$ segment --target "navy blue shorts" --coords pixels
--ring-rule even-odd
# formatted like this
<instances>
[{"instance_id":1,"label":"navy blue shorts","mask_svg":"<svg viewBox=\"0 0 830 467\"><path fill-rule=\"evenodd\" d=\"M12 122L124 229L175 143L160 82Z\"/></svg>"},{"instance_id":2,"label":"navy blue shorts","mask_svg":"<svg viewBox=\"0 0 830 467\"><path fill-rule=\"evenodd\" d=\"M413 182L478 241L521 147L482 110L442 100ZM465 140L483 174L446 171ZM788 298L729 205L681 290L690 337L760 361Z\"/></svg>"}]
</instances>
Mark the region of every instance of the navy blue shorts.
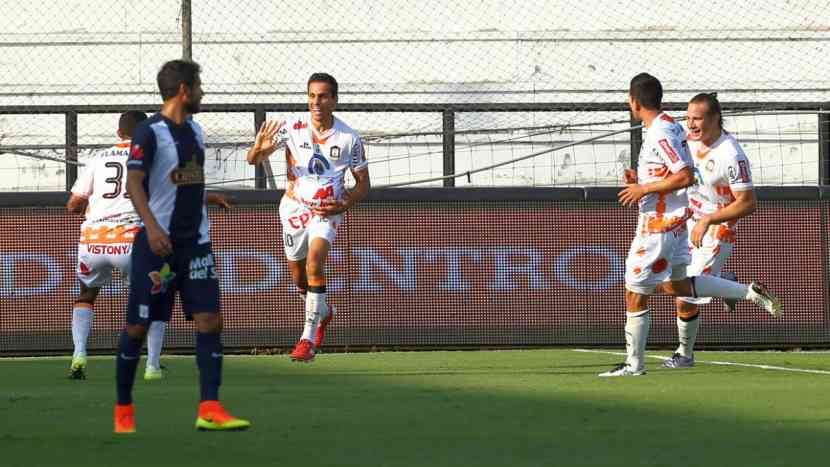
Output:
<instances>
[{"instance_id":1,"label":"navy blue shorts","mask_svg":"<svg viewBox=\"0 0 830 467\"><path fill-rule=\"evenodd\" d=\"M172 255L162 258L154 254L150 248L145 230L141 229L135 237L131 257L130 289L127 320L128 324L148 325L151 320L170 321L176 291L180 296L185 318L191 321L193 313L212 312L220 312L220 294L215 261L210 244L174 245Z\"/></svg>"}]
</instances>

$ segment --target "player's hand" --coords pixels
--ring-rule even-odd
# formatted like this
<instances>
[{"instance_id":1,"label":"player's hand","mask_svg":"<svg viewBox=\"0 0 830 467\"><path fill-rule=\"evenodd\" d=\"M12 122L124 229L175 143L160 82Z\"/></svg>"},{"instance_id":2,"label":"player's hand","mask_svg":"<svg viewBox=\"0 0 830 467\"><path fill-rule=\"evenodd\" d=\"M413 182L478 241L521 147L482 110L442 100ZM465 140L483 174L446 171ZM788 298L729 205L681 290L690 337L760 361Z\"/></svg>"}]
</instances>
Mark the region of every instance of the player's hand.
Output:
<instances>
[{"instance_id":1,"label":"player's hand","mask_svg":"<svg viewBox=\"0 0 830 467\"><path fill-rule=\"evenodd\" d=\"M625 184L634 184L638 183L638 179L637 172L633 169L625 169L623 179Z\"/></svg>"},{"instance_id":2,"label":"player's hand","mask_svg":"<svg viewBox=\"0 0 830 467\"><path fill-rule=\"evenodd\" d=\"M644 196L645 196L646 192L642 185L636 184L628 184L626 188L621 191L618 195L619 202L626 207L631 207L636 206L637 202Z\"/></svg>"},{"instance_id":3,"label":"player's hand","mask_svg":"<svg viewBox=\"0 0 830 467\"><path fill-rule=\"evenodd\" d=\"M690 240L693 245L698 248L701 247L703 240L711 225L711 223L708 216L704 216L696 223L691 233Z\"/></svg>"},{"instance_id":4,"label":"player's hand","mask_svg":"<svg viewBox=\"0 0 830 467\"><path fill-rule=\"evenodd\" d=\"M172 244L167 234L159 227L153 227L145 226L146 233L147 231L148 242L153 253L159 257L163 258L171 255L173 251Z\"/></svg>"},{"instance_id":5,"label":"player's hand","mask_svg":"<svg viewBox=\"0 0 830 467\"><path fill-rule=\"evenodd\" d=\"M227 211L231 209L231 205L227 197L221 193L215 192L207 192L207 201L208 203L217 205L223 209Z\"/></svg>"},{"instance_id":6,"label":"player's hand","mask_svg":"<svg viewBox=\"0 0 830 467\"><path fill-rule=\"evenodd\" d=\"M254 144L254 150L262 157L266 157L273 153L277 149L278 143L276 138L277 134L284 124L284 121L268 120L263 123L258 132Z\"/></svg>"},{"instance_id":7,"label":"player's hand","mask_svg":"<svg viewBox=\"0 0 830 467\"><path fill-rule=\"evenodd\" d=\"M311 212L315 215L323 217L339 214L348 210L351 206L347 200L327 200L322 202L319 206L315 206L311 207Z\"/></svg>"}]
</instances>

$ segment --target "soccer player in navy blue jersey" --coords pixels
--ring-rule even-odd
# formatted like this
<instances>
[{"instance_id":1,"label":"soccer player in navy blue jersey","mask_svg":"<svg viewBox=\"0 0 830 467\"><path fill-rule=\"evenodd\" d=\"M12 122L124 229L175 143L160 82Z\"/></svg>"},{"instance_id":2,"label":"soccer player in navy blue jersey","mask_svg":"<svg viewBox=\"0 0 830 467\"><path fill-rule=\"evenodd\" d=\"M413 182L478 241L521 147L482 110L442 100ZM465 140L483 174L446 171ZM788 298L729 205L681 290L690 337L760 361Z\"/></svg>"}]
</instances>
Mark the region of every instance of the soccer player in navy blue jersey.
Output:
<instances>
[{"instance_id":1,"label":"soccer player in navy blue jersey","mask_svg":"<svg viewBox=\"0 0 830 467\"><path fill-rule=\"evenodd\" d=\"M222 322L218 281L210 240L206 201L222 202L217 195L206 195L204 181L205 144L202 128L190 117L199 111L202 95L199 65L192 61L175 60L164 63L156 78L164 104L161 110L135 128L127 166L128 170L127 189L134 205L143 222L143 228L136 234L133 247L127 322L120 338L117 360L117 403L115 409L115 433L131 433L136 430L132 392L140 349L150 321L170 318L175 293L179 293L186 320L194 320L196 331L196 359L200 374L201 401L195 427L201 430L237 430L249 428L250 422L229 415L218 401L218 390L221 383L223 352L221 340Z\"/></svg>"}]
</instances>

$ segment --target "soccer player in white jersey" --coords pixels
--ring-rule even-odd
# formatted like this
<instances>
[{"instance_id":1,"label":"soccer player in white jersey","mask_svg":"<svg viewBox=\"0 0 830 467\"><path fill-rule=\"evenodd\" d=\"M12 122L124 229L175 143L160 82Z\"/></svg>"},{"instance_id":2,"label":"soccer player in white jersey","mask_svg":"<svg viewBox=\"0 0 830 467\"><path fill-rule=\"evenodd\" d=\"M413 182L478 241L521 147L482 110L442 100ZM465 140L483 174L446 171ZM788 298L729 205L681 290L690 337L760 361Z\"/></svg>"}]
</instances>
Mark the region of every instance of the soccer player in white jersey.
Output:
<instances>
[{"instance_id":1,"label":"soccer player in white jersey","mask_svg":"<svg viewBox=\"0 0 830 467\"><path fill-rule=\"evenodd\" d=\"M749 161L735 138L723 129L721 106L715 94L701 93L691 99L687 110L688 142L694 164L695 184L689 189L688 196L693 215L687 223L691 253L691 260L686 273L691 276L703 274L722 276L722 268L736 246L736 234L735 227L738 220L755 212L757 203L752 181ZM693 349L700 324L698 305L710 303L710 298L677 297L676 306L679 346L671 358L663 361L666 368L688 368L694 365Z\"/></svg>"},{"instance_id":2,"label":"soccer player in white jersey","mask_svg":"<svg viewBox=\"0 0 830 467\"><path fill-rule=\"evenodd\" d=\"M287 167L287 186L279 208L283 232L284 249L293 281L301 294L305 295L305 322L303 332L291 355L293 361L310 361L321 344L328 324L336 311L327 304L325 269L326 260L345 212L366 197L370 188L368 165L360 136L333 114L337 101L338 85L334 77L325 73L315 73L308 79L307 90L309 112L289 116L283 120L265 122L258 133L254 144L247 154L249 164L258 164L284 145ZM352 190L345 187L345 174L348 169L356 181Z\"/></svg>"},{"instance_id":3,"label":"soccer player in white jersey","mask_svg":"<svg viewBox=\"0 0 830 467\"><path fill-rule=\"evenodd\" d=\"M76 273L80 284L80 292L73 305L72 330L74 349L69 378L74 379L86 379L87 343L94 316L93 307L101 287L110 282L113 269L119 269L124 282L128 281L130 268L130 255L134 236L140 227L140 219L126 193L126 164L134 128L148 117L143 112L129 111L120 116L117 134L121 141L107 150L97 153L88 161L84 170L73 186L67 208L70 212L79 214L85 212L86 218L81 227ZM148 355L144 379L153 380L162 378L159 360L166 325L165 321L153 321L150 325L147 339Z\"/></svg>"},{"instance_id":4,"label":"soccer player in white jersey","mask_svg":"<svg viewBox=\"0 0 830 467\"><path fill-rule=\"evenodd\" d=\"M645 374L645 349L650 327L649 296L659 293L676 296L703 297L718 297L732 299L749 299L777 317L782 308L777 298L761 284L754 283L747 285L708 275L686 277L686 267L689 261L688 255L686 221L691 215L684 189L694 183L693 164L683 128L662 111L662 87L658 79L644 72L630 80L629 103L633 119L642 121L647 130L640 151L636 182L630 183L619 193L619 201L625 206L639 205L638 226L626 262L625 285L626 318L625 331L627 360L599 377L634 376Z\"/></svg>"}]
</instances>

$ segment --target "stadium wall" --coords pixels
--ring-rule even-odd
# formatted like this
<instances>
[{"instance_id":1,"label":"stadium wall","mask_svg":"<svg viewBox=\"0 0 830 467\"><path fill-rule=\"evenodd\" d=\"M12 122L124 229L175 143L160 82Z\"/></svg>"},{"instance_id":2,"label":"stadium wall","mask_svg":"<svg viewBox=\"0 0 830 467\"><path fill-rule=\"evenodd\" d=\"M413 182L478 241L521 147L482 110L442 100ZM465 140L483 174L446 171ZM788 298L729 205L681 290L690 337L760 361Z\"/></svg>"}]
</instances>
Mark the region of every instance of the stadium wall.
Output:
<instances>
[{"instance_id":1,"label":"stadium wall","mask_svg":"<svg viewBox=\"0 0 830 467\"><path fill-rule=\"evenodd\" d=\"M330 300L339 310L327 343L335 349L497 347L574 345L623 346L623 272L626 253L635 228L637 214L616 204L616 188L508 189L431 189L373 190L368 201L350 211L334 245L328 268ZM776 321L750 304L740 304L735 314L725 313L718 300L704 308L700 345L714 347L782 347L830 345L830 314L828 310L828 217L830 189L823 187L759 188L760 209L739 224L738 247L727 266L743 281L761 280L782 295L786 314ZM71 349L70 316L77 285L74 275L80 217L67 215L63 207L67 193L0 193L0 353L38 354ZM230 193L237 205L229 213L211 209L212 234L219 267L226 327L224 342L229 349L284 348L293 344L302 326L302 302L293 290L282 253L280 224L276 207L281 191L242 191ZM115 348L124 317L126 293L117 281L99 296L90 344L92 350L107 352ZM673 304L669 298L655 298L651 345L666 346L676 343ZM192 348L192 327L175 312L166 344L167 349Z\"/></svg>"}]
</instances>

